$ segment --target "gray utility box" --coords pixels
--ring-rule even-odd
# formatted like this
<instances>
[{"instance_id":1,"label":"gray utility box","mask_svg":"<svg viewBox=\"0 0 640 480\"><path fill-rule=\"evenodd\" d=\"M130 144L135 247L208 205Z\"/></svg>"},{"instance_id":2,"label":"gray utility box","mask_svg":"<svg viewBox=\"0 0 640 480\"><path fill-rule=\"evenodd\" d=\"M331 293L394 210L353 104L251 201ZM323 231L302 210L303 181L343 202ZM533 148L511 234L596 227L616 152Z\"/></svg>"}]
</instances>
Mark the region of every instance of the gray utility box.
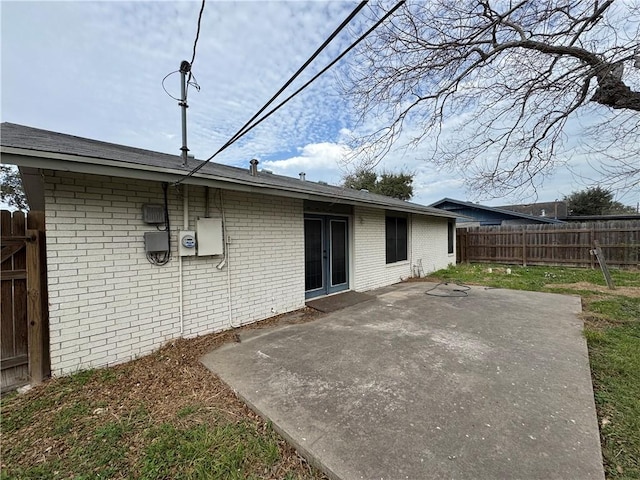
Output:
<instances>
[{"instance_id":1,"label":"gray utility box","mask_svg":"<svg viewBox=\"0 0 640 480\"><path fill-rule=\"evenodd\" d=\"M199 218L196 223L197 247L197 256L219 256L224 254L223 235L223 226L221 218Z\"/></svg>"},{"instance_id":2,"label":"gray utility box","mask_svg":"<svg viewBox=\"0 0 640 480\"><path fill-rule=\"evenodd\" d=\"M159 252L165 252L169 251L169 245L168 232L164 231L159 231L155 232L144 232L145 251L146 253Z\"/></svg>"}]
</instances>

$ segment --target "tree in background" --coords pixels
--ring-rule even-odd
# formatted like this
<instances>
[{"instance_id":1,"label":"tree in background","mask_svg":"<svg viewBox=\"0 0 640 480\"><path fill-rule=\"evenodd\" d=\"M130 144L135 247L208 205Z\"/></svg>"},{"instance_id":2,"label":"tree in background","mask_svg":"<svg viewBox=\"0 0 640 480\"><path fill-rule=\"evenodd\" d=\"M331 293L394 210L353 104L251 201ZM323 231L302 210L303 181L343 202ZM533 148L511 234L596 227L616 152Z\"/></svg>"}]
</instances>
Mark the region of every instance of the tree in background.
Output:
<instances>
[{"instance_id":1,"label":"tree in background","mask_svg":"<svg viewBox=\"0 0 640 480\"><path fill-rule=\"evenodd\" d=\"M365 170L361 169L352 174L346 175L343 179L343 186L349 188L357 190L366 190L373 193L376 188L378 174L372 170Z\"/></svg>"},{"instance_id":2,"label":"tree in background","mask_svg":"<svg viewBox=\"0 0 640 480\"><path fill-rule=\"evenodd\" d=\"M383 172L379 177L376 171L360 169L354 173L344 177L343 186L358 190L367 190L372 193L375 193L403 200L410 200L413 194L413 175L408 173L403 172L396 174L388 172Z\"/></svg>"},{"instance_id":3,"label":"tree in background","mask_svg":"<svg viewBox=\"0 0 640 480\"><path fill-rule=\"evenodd\" d=\"M632 214L636 212L634 208L613 200L613 192L598 186L575 192L563 198L567 203L570 214L574 216L587 215L625 214Z\"/></svg>"},{"instance_id":4,"label":"tree in background","mask_svg":"<svg viewBox=\"0 0 640 480\"><path fill-rule=\"evenodd\" d=\"M576 118L581 151L590 154L607 187L628 188L640 184L640 45L640 6L639 2L526 0L511 2L488 0L408 0L396 13L361 44L346 74L345 91L364 121L371 117L376 128L361 132L355 142L360 148L353 168L373 169L403 133L409 145L424 144L427 159L438 167L454 170L465 177L469 188L479 194L498 196L539 186L544 176L563 164L577 146L569 142L577 132L566 132L567 121ZM373 19L388 9L388 0L369 4Z\"/></svg>"},{"instance_id":5,"label":"tree in background","mask_svg":"<svg viewBox=\"0 0 640 480\"><path fill-rule=\"evenodd\" d=\"M29 208L26 196L22 184L21 178L18 169L9 165L4 165L0 165L0 201L12 207L22 210L28 210Z\"/></svg>"}]
</instances>

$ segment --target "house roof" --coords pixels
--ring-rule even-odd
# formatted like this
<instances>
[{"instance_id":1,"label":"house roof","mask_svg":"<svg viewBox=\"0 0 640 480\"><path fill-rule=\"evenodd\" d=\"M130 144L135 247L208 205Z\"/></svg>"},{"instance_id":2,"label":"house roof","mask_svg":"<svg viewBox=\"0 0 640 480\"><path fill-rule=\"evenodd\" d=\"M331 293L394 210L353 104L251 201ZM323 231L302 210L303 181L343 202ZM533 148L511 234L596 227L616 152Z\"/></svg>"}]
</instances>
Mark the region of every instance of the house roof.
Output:
<instances>
[{"instance_id":1,"label":"house roof","mask_svg":"<svg viewBox=\"0 0 640 480\"><path fill-rule=\"evenodd\" d=\"M439 208L455 210L471 210L487 212L498 215L503 218L508 219L518 219L529 220L536 223L564 223L563 221L547 217L535 216L494 207L490 207L470 202L462 201L450 198L443 198L443 199L433 203L429 206L436 208ZM464 213L464 216L474 218L468 213Z\"/></svg>"},{"instance_id":2,"label":"house roof","mask_svg":"<svg viewBox=\"0 0 640 480\"><path fill-rule=\"evenodd\" d=\"M181 156L146 150L74 136L5 122L1 124L0 147L4 163L12 163L22 167L69 171L129 178L139 178L162 181L175 182L183 178L185 174L202 161L190 158L188 167L182 166ZM249 191L335 203L358 205L447 218L458 217L454 213L363 191L328 185L260 171L255 177L246 169L209 162L192 176L184 179L184 183L195 184L244 191Z\"/></svg>"},{"instance_id":3,"label":"house roof","mask_svg":"<svg viewBox=\"0 0 640 480\"><path fill-rule=\"evenodd\" d=\"M545 216L555 218L564 219L567 215L567 205L566 201L560 200L545 202L539 202L528 204L506 205L496 207L496 208L531 215L538 217Z\"/></svg>"},{"instance_id":4,"label":"house roof","mask_svg":"<svg viewBox=\"0 0 640 480\"><path fill-rule=\"evenodd\" d=\"M569 216L563 219L567 222L582 222L605 221L635 221L640 220L640 214L611 214L609 215L591 215L573 216Z\"/></svg>"}]
</instances>

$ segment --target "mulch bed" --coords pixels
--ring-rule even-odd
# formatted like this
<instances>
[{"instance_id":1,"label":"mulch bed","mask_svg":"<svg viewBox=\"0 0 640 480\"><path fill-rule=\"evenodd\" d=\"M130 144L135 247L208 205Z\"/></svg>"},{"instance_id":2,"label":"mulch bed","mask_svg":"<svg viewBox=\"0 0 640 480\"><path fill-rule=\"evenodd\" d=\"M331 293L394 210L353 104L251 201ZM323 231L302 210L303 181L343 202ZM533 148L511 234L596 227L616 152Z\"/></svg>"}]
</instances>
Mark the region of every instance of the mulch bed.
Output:
<instances>
[{"instance_id":1,"label":"mulch bed","mask_svg":"<svg viewBox=\"0 0 640 480\"><path fill-rule=\"evenodd\" d=\"M57 457L61 458L82 435L87 435L86 424L75 425L64 438L51 434L51 424L45 418L54 418L57 412L81 403L100 406L89 411L87 421L94 427L118 420L130 418L142 408L145 413L143 417L149 425L171 424L186 427L199 423L247 421L253 423L258 431L267 428L267 423L241 402L230 388L201 364L199 360L205 353L230 341L239 341L238 332L268 327L280 324L301 323L316 319L323 314L309 308L275 317L230 331L193 338L172 341L153 353L135 360L95 372L81 388L64 388L66 377L54 378L8 401L10 409L27 407L30 402L47 401L51 403L52 396L60 395L53 405L38 413L38 418L9 435L3 435L2 448L3 466L13 442L22 444L18 465L10 465L26 467ZM283 440L279 445L281 460L271 472L267 472L262 478L280 478L291 471L313 478L324 478L319 472L315 471ZM129 439L131 473L146 442L143 425L140 434ZM196 406L201 411L183 418L177 413L184 409Z\"/></svg>"}]
</instances>

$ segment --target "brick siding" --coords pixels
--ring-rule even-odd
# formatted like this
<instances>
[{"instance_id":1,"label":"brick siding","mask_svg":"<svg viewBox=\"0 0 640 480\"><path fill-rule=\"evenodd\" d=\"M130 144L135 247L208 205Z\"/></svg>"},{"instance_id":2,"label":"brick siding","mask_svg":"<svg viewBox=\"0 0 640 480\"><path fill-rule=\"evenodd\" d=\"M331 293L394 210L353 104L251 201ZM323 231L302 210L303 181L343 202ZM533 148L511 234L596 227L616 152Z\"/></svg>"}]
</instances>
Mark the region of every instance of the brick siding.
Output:
<instances>
[{"instance_id":1,"label":"brick siding","mask_svg":"<svg viewBox=\"0 0 640 480\"><path fill-rule=\"evenodd\" d=\"M155 266L146 261L143 234L156 228L142 222L142 204L164 202L161 184L157 182L45 171L45 190L50 316L51 363L53 374L66 374L81 369L123 362L152 351L168 341L180 337L179 260L177 253L177 234L183 227L181 192L170 186L168 191L171 228L172 259L167 266ZM226 266L220 270L216 268L222 257L183 257L184 336L190 337L230 328L227 268L231 285L231 321L234 326L304 307L304 282L303 217L301 200L255 194L223 192L228 237L231 241ZM189 186L189 229L195 229L196 218L205 216L205 187ZM220 190L210 189L210 216L220 216Z\"/></svg>"},{"instance_id":2,"label":"brick siding","mask_svg":"<svg viewBox=\"0 0 640 480\"><path fill-rule=\"evenodd\" d=\"M421 260L424 274L446 267L451 263L455 263L455 254L447 255L447 244L448 236L446 219L414 215L409 215L408 228L408 260L386 265L385 230L385 211L379 209L356 207L354 214L354 239L355 289L359 291L365 291L393 284L416 275L417 271L418 260Z\"/></svg>"},{"instance_id":3,"label":"brick siding","mask_svg":"<svg viewBox=\"0 0 640 480\"><path fill-rule=\"evenodd\" d=\"M210 217L221 217L223 203L229 242L226 263L222 269L215 268L223 257L182 257L183 316L182 333L180 318L180 260L177 249L178 231L184 228L182 190L169 186L168 195L171 236L172 260L165 266L155 266L147 261L144 250L144 233L156 230L142 221L142 205L148 203L163 204L162 185L158 182L63 172L45 171L45 191L50 322L50 346L52 370L56 375L123 362L151 352L172 339L197 336L260 320L304 307L304 221L302 200L255 193L223 191L190 185L188 189L188 228L194 231L198 217L206 217L207 191ZM419 258L425 274L455 262L455 255L447 255L447 219L410 215L408 260L387 265L385 257L385 210L355 207L352 221L351 289L365 291L395 283L414 275Z\"/></svg>"}]
</instances>

